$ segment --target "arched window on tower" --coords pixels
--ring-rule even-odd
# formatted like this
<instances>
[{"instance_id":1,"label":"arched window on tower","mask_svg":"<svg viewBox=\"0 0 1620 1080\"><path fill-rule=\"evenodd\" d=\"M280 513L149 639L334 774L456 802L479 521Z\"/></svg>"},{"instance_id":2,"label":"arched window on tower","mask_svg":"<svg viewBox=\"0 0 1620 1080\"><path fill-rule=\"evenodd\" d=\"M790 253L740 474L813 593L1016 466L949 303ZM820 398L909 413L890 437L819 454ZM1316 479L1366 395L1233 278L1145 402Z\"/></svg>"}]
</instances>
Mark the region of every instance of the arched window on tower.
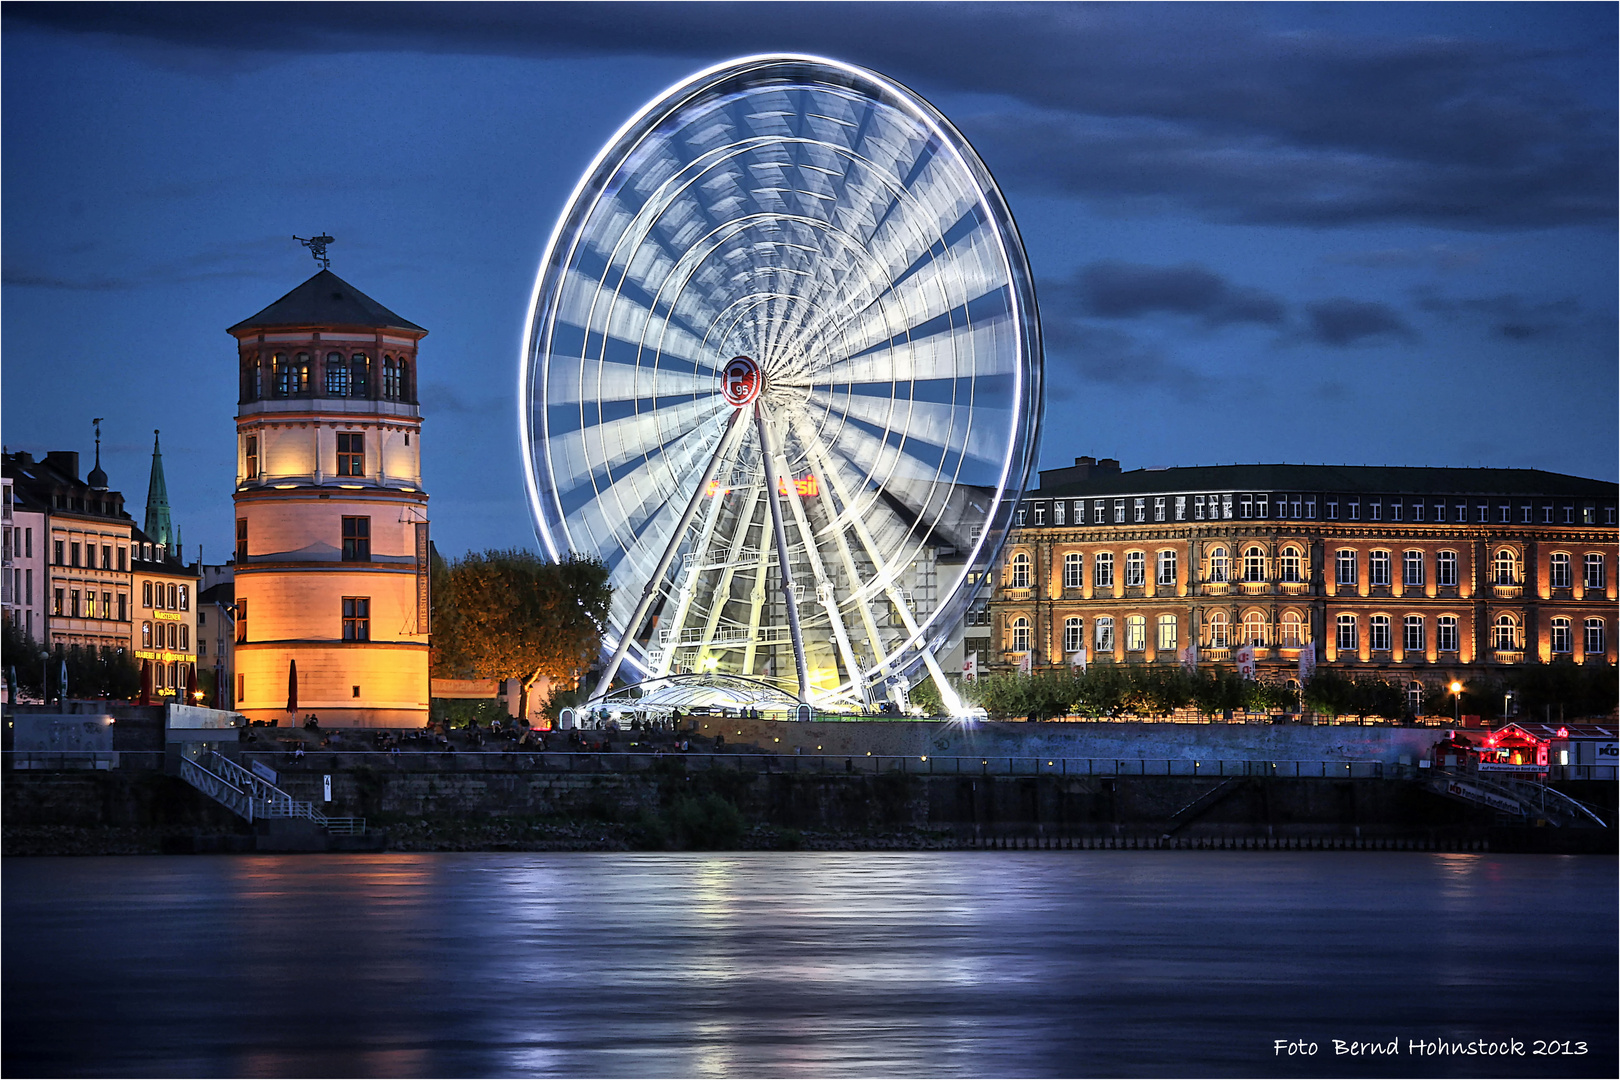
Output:
<instances>
[{"instance_id":1,"label":"arched window on tower","mask_svg":"<svg viewBox=\"0 0 1620 1080\"><path fill-rule=\"evenodd\" d=\"M402 370L399 361L390 356L385 356L383 362L382 398L386 400L400 400L400 394Z\"/></svg>"},{"instance_id":2,"label":"arched window on tower","mask_svg":"<svg viewBox=\"0 0 1620 1080\"><path fill-rule=\"evenodd\" d=\"M363 353L354 353L350 359L349 395L353 397L367 398L371 397L371 366L370 357Z\"/></svg>"},{"instance_id":3,"label":"arched window on tower","mask_svg":"<svg viewBox=\"0 0 1620 1080\"><path fill-rule=\"evenodd\" d=\"M332 352L326 356L325 391L327 397L347 397L350 393L350 372L342 353Z\"/></svg>"},{"instance_id":4,"label":"arched window on tower","mask_svg":"<svg viewBox=\"0 0 1620 1080\"><path fill-rule=\"evenodd\" d=\"M257 353L248 353L242 359L242 380L241 399L244 403L260 400L263 395L262 374Z\"/></svg>"}]
</instances>

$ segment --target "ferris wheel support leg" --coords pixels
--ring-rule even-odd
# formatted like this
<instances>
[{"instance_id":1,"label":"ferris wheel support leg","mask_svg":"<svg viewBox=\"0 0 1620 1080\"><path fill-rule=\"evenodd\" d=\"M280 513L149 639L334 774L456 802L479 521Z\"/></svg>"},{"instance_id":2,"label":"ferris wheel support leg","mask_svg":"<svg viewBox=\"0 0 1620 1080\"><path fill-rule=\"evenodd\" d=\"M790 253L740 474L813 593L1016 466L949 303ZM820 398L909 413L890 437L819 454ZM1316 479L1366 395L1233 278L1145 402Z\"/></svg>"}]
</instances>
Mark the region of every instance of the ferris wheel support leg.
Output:
<instances>
[{"instance_id":1,"label":"ferris wheel support leg","mask_svg":"<svg viewBox=\"0 0 1620 1080\"><path fill-rule=\"evenodd\" d=\"M778 557L779 576L788 617L796 668L800 702L809 702L809 681L796 597L794 593L791 567L778 491L778 480L775 465L776 445L760 404L756 401L754 412L759 435L766 484L765 496L769 505Z\"/></svg>"},{"instance_id":2,"label":"ferris wheel support leg","mask_svg":"<svg viewBox=\"0 0 1620 1080\"><path fill-rule=\"evenodd\" d=\"M626 624L618 644L593 693L592 698L600 698L608 691L635 635L658 593L658 586L678 550L685 533L703 500L720 462L731 453L737 433L745 429L739 421L743 410L736 410L733 415L686 507L655 569L649 577L637 606Z\"/></svg>"},{"instance_id":3,"label":"ferris wheel support leg","mask_svg":"<svg viewBox=\"0 0 1620 1080\"><path fill-rule=\"evenodd\" d=\"M787 486L788 502L791 508L816 580L818 598L827 614L841 656L853 687L857 692L863 706L871 705L864 674L855 662L853 646L836 600L831 593L825 566L815 543L803 502L796 485L791 483Z\"/></svg>"}]
</instances>

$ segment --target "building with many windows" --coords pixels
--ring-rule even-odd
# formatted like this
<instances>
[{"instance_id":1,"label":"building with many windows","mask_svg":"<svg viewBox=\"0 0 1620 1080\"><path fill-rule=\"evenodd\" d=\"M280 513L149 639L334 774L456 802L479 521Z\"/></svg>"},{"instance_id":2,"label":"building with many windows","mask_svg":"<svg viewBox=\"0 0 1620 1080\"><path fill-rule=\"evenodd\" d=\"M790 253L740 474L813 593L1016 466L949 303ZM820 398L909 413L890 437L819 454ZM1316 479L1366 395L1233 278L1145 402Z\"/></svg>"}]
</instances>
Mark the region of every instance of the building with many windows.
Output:
<instances>
[{"instance_id":1,"label":"building with many windows","mask_svg":"<svg viewBox=\"0 0 1620 1080\"><path fill-rule=\"evenodd\" d=\"M420 465L421 418L416 395L417 344L426 333L324 269L281 299L228 331L237 339L240 398L237 420L236 541L233 564L235 708L254 719L294 721L313 712L325 726L424 726L428 718L428 528Z\"/></svg>"},{"instance_id":2,"label":"building with many windows","mask_svg":"<svg viewBox=\"0 0 1620 1080\"><path fill-rule=\"evenodd\" d=\"M1313 650L1318 663L1415 683L1436 683L1534 661L1615 662L1616 484L1533 470L1273 465L1209 466L1123 472L1114 459L1079 458L1073 467L1041 471L1041 486L1024 497L983 614L986 669L1101 662L1145 664L1230 661L1239 647L1253 645L1259 677L1285 679L1297 675L1301 650Z\"/></svg>"}]
</instances>

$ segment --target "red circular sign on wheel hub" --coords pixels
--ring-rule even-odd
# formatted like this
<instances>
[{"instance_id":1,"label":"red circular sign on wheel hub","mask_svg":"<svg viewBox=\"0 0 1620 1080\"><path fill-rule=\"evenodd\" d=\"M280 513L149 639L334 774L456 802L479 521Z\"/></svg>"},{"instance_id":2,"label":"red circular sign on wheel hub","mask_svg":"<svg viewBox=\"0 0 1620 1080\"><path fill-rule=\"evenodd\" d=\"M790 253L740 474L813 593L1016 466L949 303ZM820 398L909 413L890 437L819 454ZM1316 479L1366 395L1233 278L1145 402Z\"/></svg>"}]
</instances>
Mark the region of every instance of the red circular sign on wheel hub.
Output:
<instances>
[{"instance_id":1,"label":"red circular sign on wheel hub","mask_svg":"<svg viewBox=\"0 0 1620 1080\"><path fill-rule=\"evenodd\" d=\"M758 396L762 386L762 374L757 363L747 356L737 356L728 362L723 372L722 387L725 399L730 405L740 408L753 402Z\"/></svg>"}]
</instances>

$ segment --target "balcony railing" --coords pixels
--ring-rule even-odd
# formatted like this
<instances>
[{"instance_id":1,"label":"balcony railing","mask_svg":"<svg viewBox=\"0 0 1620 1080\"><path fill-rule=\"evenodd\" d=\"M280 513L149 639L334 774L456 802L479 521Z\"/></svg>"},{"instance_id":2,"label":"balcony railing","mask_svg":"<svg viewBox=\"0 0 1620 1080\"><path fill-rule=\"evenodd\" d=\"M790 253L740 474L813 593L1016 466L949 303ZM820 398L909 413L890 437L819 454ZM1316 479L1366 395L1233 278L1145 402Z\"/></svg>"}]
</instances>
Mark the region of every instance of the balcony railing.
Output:
<instances>
[{"instance_id":1,"label":"balcony railing","mask_svg":"<svg viewBox=\"0 0 1620 1080\"><path fill-rule=\"evenodd\" d=\"M1522 596L1524 586L1517 584L1496 584L1492 586L1493 595L1500 599L1516 599Z\"/></svg>"}]
</instances>

